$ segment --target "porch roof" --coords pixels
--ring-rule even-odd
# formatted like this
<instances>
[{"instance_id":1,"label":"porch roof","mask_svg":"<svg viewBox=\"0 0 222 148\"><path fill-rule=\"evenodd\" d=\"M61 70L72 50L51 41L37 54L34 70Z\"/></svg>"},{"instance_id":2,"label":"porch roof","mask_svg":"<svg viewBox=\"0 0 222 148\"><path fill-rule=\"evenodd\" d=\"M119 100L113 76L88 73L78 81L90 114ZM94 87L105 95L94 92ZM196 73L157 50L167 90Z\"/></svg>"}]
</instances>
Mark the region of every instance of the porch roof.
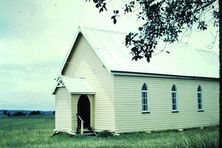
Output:
<instances>
[{"instance_id":1,"label":"porch roof","mask_svg":"<svg viewBox=\"0 0 222 148\"><path fill-rule=\"evenodd\" d=\"M94 92L93 90L86 79L82 78L71 77L65 76L60 76L57 82L58 82L53 92L54 95L56 93L56 89L60 87L66 87L69 93L72 94L95 94L95 90Z\"/></svg>"}]
</instances>

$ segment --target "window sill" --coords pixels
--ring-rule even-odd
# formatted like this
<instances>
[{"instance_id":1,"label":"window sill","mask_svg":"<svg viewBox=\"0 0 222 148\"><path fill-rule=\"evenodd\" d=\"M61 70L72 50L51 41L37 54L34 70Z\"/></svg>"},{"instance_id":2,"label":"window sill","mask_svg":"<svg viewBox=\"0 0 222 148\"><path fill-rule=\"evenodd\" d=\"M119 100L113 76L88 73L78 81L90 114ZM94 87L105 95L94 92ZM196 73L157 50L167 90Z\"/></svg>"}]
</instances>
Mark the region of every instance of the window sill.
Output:
<instances>
[{"instance_id":1,"label":"window sill","mask_svg":"<svg viewBox=\"0 0 222 148\"><path fill-rule=\"evenodd\" d=\"M198 112L205 112L203 111L205 110L202 109L198 110Z\"/></svg>"},{"instance_id":2,"label":"window sill","mask_svg":"<svg viewBox=\"0 0 222 148\"><path fill-rule=\"evenodd\" d=\"M172 113L179 113L179 111L177 110L173 110Z\"/></svg>"},{"instance_id":3,"label":"window sill","mask_svg":"<svg viewBox=\"0 0 222 148\"><path fill-rule=\"evenodd\" d=\"M150 114L150 112L148 111L142 111L142 114Z\"/></svg>"}]
</instances>

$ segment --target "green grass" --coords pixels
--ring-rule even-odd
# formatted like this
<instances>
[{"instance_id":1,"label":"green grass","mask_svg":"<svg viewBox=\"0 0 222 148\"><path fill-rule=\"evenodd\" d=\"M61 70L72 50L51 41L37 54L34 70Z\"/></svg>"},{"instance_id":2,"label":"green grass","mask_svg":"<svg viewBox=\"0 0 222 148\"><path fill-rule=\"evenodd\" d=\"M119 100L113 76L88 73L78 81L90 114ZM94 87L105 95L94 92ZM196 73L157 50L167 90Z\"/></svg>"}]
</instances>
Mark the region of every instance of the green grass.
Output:
<instances>
[{"instance_id":1,"label":"green grass","mask_svg":"<svg viewBox=\"0 0 222 148\"><path fill-rule=\"evenodd\" d=\"M38 116L36 117L17 117L0 119L0 148L12 147L14 148L19 147L26 148L44 147L48 148L55 147L61 148L66 147L170 147L168 148L177 147L197 147L195 148L204 147L218 147L219 143L219 127L209 127L202 130L200 129L194 129L181 132L171 131L148 133L137 133L123 134L119 136L105 138L97 137L74 136L72 137L65 134L62 134L51 137L54 126L54 116Z\"/></svg>"}]
</instances>

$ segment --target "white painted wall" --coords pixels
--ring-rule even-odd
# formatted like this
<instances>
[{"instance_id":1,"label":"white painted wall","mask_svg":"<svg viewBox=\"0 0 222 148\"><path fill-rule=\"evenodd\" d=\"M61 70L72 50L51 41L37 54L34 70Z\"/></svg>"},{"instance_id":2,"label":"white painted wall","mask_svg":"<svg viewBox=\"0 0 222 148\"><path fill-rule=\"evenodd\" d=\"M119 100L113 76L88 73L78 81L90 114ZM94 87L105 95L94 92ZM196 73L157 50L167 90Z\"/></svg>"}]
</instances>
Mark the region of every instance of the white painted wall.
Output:
<instances>
[{"instance_id":1,"label":"white painted wall","mask_svg":"<svg viewBox=\"0 0 222 148\"><path fill-rule=\"evenodd\" d=\"M72 127L71 126L71 96L67 90L66 88L59 88L56 90L55 101L55 126L56 130L66 132L71 132Z\"/></svg>"},{"instance_id":2,"label":"white painted wall","mask_svg":"<svg viewBox=\"0 0 222 148\"><path fill-rule=\"evenodd\" d=\"M116 133L150 130L161 130L170 129L185 128L215 125L219 125L219 84L217 81L201 80L192 80L178 79L160 78L138 77L122 76L115 76L115 93L116 125ZM142 114L141 103L141 90L143 83L146 83L148 87L148 94L150 105L150 114ZM179 113L172 113L172 109L171 88L174 83L177 87L178 99L178 105ZM197 105L197 94L196 94L198 85L201 85L203 92L203 106L204 112L198 112Z\"/></svg>"}]
</instances>

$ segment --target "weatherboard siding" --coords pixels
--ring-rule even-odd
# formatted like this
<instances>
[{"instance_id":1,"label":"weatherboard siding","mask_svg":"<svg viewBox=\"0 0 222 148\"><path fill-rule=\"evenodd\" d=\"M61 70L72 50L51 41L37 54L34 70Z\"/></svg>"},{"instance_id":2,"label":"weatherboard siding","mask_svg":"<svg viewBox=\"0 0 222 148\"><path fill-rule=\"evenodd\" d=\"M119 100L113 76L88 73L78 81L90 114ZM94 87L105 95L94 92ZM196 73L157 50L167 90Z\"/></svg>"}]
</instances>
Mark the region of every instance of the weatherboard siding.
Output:
<instances>
[{"instance_id":1,"label":"weatherboard siding","mask_svg":"<svg viewBox=\"0 0 222 148\"><path fill-rule=\"evenodd\" d=\"M72 127L71 126L71 96L67 90L66 88L58 88L56 92L55 103L55 126L56 130L61 131L67 132L71 132Z\"/></svg>"},{"instance_id":2,"label":"weatherboard siding","mask_svg":"<svg viewBox=\"0 0 222 148\"><path fill-rule=\"evenodd\" d=\"M71 127L72 125L72 131L77 131L77 127L78 125L77 120L77 116L78 108L77 110L78 102L80 95L72 95L71 100L71 115L72 119L71 117L72 123Z\"/></svg>"},{"instance_id":3,"label":"weatherboard siding","mask_svg":"<svg viewBox=\"0 0 222 148\"><path fill-rule=\"evenodd\" d=\"M108 130L115 131L115 119L114 114L115 116L114 105L114 81L113 77L104 66L90 46L87 42L85 38L80 34L73 48L74 48L73 53L72 51L71 56L67 61L68 63L63 73L64 76L72 76L86 78L92 88L96 93L94 97L94 116L93 114L94 120L94 126L95 130L99 131L107 129Z\"/></svg>"},{"instance_id":4,"label":"weatherboard siding","mask_svg":"<svg viewBox=\"0 0 222 148\"><path fill-rule=\"evenodd\" d=\"M116 132L119 133L125 132L144 131L158 130L173 129L186 128L206 126L219 124L219 84L217 81L207 80L198 80L159 78L144 77L120 76L115 76L115 93L116 125ZM148 97L150 105L150 113L146 114L142 114L141 103L141 90L143 83L146 83L148 87ZM177 87L178 99L178 113L172 113L172 109L171 88L174 83ZM198 112L197 107L197 89L198 85L201 85L203 93L203 106L204 112Z\"/></svg>"}]
</instances>

